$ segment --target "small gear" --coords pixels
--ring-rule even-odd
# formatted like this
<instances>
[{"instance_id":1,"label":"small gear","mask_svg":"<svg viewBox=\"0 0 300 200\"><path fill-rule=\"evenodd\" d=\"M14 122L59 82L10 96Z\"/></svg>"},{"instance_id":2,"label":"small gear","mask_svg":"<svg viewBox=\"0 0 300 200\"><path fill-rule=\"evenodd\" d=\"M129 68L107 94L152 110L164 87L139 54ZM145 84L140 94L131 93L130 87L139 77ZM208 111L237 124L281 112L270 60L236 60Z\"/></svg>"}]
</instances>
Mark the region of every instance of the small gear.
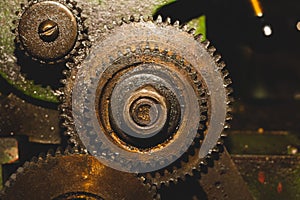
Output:
<instances>
[{"instance_id":1,"label":"small gear","mask_svg":"<svg viewBox=\"0 0 300 200\"><path fill-rule=\"evenodd\" d=\"M123 199L133 200L138 199L148 199L150 200L159 198L154 187L151 187L142 183L142 181L132 174L121 172L107 167L103 165L94 157L90 155L70 149L62 153L58 150L55 154L49 153L45 156L41 156L30 162L26 162L23 167L19 168L16 173L12 175L6 183L1 195L1 199L6 200L41 199L49 200L76 199L106 200Z\"/></svg>"},{"instance_id":2,"label":"small gear","mask_svg":"<svg viewBox=\"0 0 300 200\"><path fill-rule=\"evenodd\" d=\"M56 63L61 62L78 53L79 49L83 47L82 41L86 40L85 29L80 14L82 10L76 6L76 2L68 0L56 0L52 1L46 0L40 0L36 1L29 1L28 5L24 6L19 14L20 19L17 24L16 33L16 43L24 53L33 59L43 63Z\"/></svg>"},{"instance_id":3,"label":"small gear","mask_svg":"<svg viewBox=\"0 0 300 200\"><path fill-rule=\"evenodd\" d=\"M180 26L178 21L171 25L169 18L164 23L160 17L156 20L131 17L107 27L107 33L102 35L97 44L94 44L88 57L78 66L74 66L69 73L65 82L62 110L62 116L65 120L64 124L67 129L66 134L70 136L70 142L86 149L105 164L119 170L144 173L154 171L143 176L145 180L157 186L182 178L187 174L192 174L194 170L200 170L218 149L217 145L222 145L219 141L223 129L228 127L227 122L230 118L228 114L230 100L229 96L230 90L227 86L231 83L224 65L220 60L220 56L215 53L215 48L209 45L208 41L202 42L200 37L194 39L193 30L187 30L187 26ZM174 162L180 163L181 169ZM186 163L184 157L189 157Z\"/></svg>"},{"instance_id":4,"label":"small gear","mask_svg":"<svg viewBox=\"0 0 300 200\"><path fill-rule=\"evenodd\" d=\"M0 70L0 75L10 84L19 90L24 94L33 98L48 102L58 103L59 89L59 82L50 81L42 82L48 78L41 79L41 74L47 74L59 75L65 68L66 61L74 60L86 54L87 48L89 45L89 39L87 33L87 28L84 24L84 19L81 15L81 8L76 6L76 2L67 0L56 0L50 1L40 0L36 1L30 0L27 5L21 4L21 10L16 12L18 18L12 22L15 22L12 31L15 35L15 46L10 55L4 53L0 50L1 63Z\"/></svg>"}]
</instances>

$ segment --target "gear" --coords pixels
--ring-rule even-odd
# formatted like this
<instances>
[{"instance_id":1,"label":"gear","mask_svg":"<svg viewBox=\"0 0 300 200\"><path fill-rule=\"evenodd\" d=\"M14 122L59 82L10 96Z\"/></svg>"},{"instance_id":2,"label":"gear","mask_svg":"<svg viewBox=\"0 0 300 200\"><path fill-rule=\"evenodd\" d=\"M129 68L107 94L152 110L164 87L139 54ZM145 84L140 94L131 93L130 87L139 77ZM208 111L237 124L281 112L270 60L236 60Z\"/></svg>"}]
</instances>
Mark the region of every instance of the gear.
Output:
<instances>
[{"instance_id":1,"label":"gear","mask_svg":"<svg viewBox=\"0 0 300 200\"><path fill-rule=\"evenodd\" d=\"M155 188L143 184L137 177L132 174L121 172L107 167L103 165L93 156L82 153L84 152L79 153L73 150L69 151L69 150L62 154L58 150L55 155L48 153L47 156L41 157L41 156L33 161L25 163L23 167L19 168L16 173L12 175L5 185L1 199L5 200L38 199L51 199L55 200L70 199L83 199L100 200L127 199L131 200L138 199L155 199L159 198L156 193Z\"/></svg>"},{"instance_id":2,"label":"gear","mask_svg":"<svg viewBox=\"0 0 300 200\"><path fill-rule=\"evenodd\" d=\"M108 32L93 46L89 55L80 65L72 68L65 82L64 94L62 108L66 133L71 137L70 142L79 146L85 146L89 152L105 164L119 170L134 172L155 172L144 175L145 181L157 185L182 178L187 174L192 174L194 170L200 170L201 165L206 165L213 153L218 151L219 140L223 129L228 127L227 122L230 118L228 114L230 100L228 96L230 91L227 87L231 82L227 77L228 73L224 68L224 63L220 61L220 56L214 53L216 48L209 46L208 41L202 42L200 36L195 40L193 36L193 29L188 31L186 26L179 26L178 22L170 26L170 18L163 23L160 16L155 22L142 17L138 19L132 17L127 20L107 26ZM175 160L179 164L181 168L174 164ZM188 159L185 163L184 158Z\"/></svg>"},{"instance_id":3,"label":"gear","mask_svg":"<svg viewBox=\"0 0 300 200\"><path fill-rule=\"evenodd\" d=\"M15 33L15 44L14 52L12 49L11 55L4 53L0 50L1 62L0 75L12 85L23 93L33 98L48 102L58 103L59 89L59 82L55 83L50 81L43 83L44 79L39 80L41 75L48 71L48 75L53 73L53 76L59 75L64 68L66 61L74 60L78 57L85 55L89 40L87 34L87 28L83 25L84 18L81 17L81 9L76 6L76 2L67 0L63 0L47 1L43 0L35 1L31 0L27 5L21 5L21 10L16 12L18 19L13 21L15 26L12 32Z\"/></svg>"},{"instance_id":4,"label":"gear","mask_svg":"<svg viewBox=\"0 0 300 200\"><path fill-rule=\"evenodd\" d=\"M80 18L81 9L76 6L76 2L68 0L58 0L54 1L44 0L39 0L37 1L30 1L26 7L25 5L19 15L20 19L17 26L16 33L16 43L24 53L32 58L32 59L37 60L43 63L56 63L61 62L77 54L82 45L81 41L86 40L84 33L84 26L81 17Z\"/></svg>"}]
</instances>

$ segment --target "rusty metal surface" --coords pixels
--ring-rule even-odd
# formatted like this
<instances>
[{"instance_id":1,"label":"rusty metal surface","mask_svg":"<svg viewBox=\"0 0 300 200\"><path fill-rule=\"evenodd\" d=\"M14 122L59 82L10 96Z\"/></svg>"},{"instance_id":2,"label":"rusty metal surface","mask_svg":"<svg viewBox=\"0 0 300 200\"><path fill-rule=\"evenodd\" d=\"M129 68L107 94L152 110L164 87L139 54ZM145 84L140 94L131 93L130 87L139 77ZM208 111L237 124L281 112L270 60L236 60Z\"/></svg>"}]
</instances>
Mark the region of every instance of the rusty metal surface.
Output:
<instances>
[{"instance_id":1,"label":"rusty metal surface","mask_svg":"<svg viewBox=\"0 0 300 200\"><path fill-rule=\"evenodd\" d=\"M212 168L208 168L207 173L202 175L201 174L200 184L203 188L207 196L207 200L218 199L223 199L246 200L252 200L254 199L247 186L240 174L235 164L232 160L229 154L225 148L223 153L221 154L219 159L214 163Z\"/></svg>"},{"instance_id":2,"label":"rusty metal surface","mask_svg":"<svg viewBox=\"0 0 300 200\"><path fill-rule=\"evenodd\" d=\"M69 8L65 5L61 3L52 1L42 1L35 3L29 3L28 7L25 7L17 28L17 37L20 41L22 46L28 54L34 58L46 61L54 61L64 57L73 49L77 40L78 34L80 31L78 27L80 27L80 18L72 13L73 7Z\"/></svg>"},{"instance_id":3,"label":"rusty metal surface","mask_svg":"<svg viewBox=\"0 0 300 200\"><path fill-rule=\"evenodd\" d=\"M55 157L49 154L44 158L40 157L33 161L27 163L14 174L6 184L6 187L1 196L1 199L6 200L40 199L53 199L57 200L62 199L70 199L79 198L97 200L103 199L107 200L126 199L130 200L141 199L150 200L155 198L156 192L146 185L145 185L132 174L121 172L107 167L100 163L95 157L85 154L71 154L67 153L63 155L56 153Z\"/></svg>"},{"instance_id":4,"label":"rusty metal surface","mask_svg":"<svg viewBox=\"0 0 300 200\"><path fill-rule=\"evenodd\" d=\"M49 109L34 105L26 102L26 101L19 98L13 94L8 94L10 95L0 98L0 108L1 112L0 119L0 136L13 136L24 135L29 137L29 141L34 142L49 144L60 144L61 140L59 120L59 111L57 110Z\"/></svg>"},{"instance_id":5,"label":"rusty metal surface","mask_svg":"<svg viewBox=\"0 0 300 200\"><path fill-rule=\"evenodd\" d=\"M211 163L209 168L203 173L199 174L195 174L195 177L186 176L184 180L180 181L176 184L172 183L167 187L166 186L162 187L159 191L161 195L161 199L168 199L207 200L221 200L225 199L240 200L252 200L254 199L247 186L236 167L226 149L213 164Z\"/></svg>"}]
</instances>

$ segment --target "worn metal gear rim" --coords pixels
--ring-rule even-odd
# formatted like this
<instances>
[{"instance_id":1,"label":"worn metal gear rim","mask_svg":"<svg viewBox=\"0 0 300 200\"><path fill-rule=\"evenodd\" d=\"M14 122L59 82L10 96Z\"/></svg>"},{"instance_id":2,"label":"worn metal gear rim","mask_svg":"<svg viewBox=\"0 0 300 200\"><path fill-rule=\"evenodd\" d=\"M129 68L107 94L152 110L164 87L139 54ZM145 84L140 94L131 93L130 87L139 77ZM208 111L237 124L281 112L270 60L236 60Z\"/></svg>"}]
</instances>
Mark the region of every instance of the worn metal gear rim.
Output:
<instances>
[{"instance_id":1,"label":"worn metal gear rim","mask_svg":"<svg viewBox=\"0 0 300 200\"><path fill-rule=\"evenodd\" d=\"M140 198L151 200L152 199L159 199L159 196L156 191L155 187L142 183L142 181L133 174L125 173L107 167L101 163L94 157L83 152L78 151L75 149L68 149L64 152L57 150L55 154L51 152L34 158L29 162L27 162L14 173L5 184L4 188L0 194L1 199L5 200L12 199L18 200L27 199L51 199L55 200L64 199L69 199L66 197L89 197L96 200L106 199L104 200L124 199L135 200L137 196ZM114 178L118 176L118 181ZM61 178L66 176L69 178Z\"/></svg>"}]
</instances>

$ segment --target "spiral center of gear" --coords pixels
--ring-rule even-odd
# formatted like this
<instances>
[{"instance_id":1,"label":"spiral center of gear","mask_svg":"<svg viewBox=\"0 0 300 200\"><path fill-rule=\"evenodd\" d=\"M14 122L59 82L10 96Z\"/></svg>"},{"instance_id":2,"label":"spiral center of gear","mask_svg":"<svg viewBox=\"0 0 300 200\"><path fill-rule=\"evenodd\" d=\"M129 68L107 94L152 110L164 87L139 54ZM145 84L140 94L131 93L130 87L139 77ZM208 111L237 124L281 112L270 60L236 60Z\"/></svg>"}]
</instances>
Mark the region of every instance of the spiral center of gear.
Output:
<instances>
[{"instance_id":1,"label":"spiral center of gear","mask_svg":"<svg viewBox=\"0 0 300 200\"><path fill-rule=\"evenodd\" d=\"M136 101L132 107L133 107L131 110L131 116L134 121L135 122L140 126L147 126L151 125L157 121L159 112L159 108L150 100L145 98L146 99L141 99Z\"/></svg>"},{"instance_id":2,"label":"spiral center of gear","mask_svg":"<svg viewBox=\"0 0 300 200\"><path fill-rule=\"evenodd\" d=\"M155 88L155 86L150 85L146 85L141 88L136 90L132 94L128 99L125 104L125 108L123 117L125 122L124 126L118 127L126 134L130 136L140 138L140 137L145 138L149 138L161 132L163 129L167 121L168 110L166 100L164 96L159 93ZM116 116L116 113L113 113L113 117Z\"/></svg>"},{"instance_id":3,"label":"spiral center of gear","mask_svg":"<svg viewBox=\"0 0 300 200\"><path fill-rule=\"evenodd\" d=\"M124 57L125 60L119 66L122 70L117 70L114 74L104 76L113 78L107 80L104 92L98 94L100 99L97 110L101 113L106 109L109 115L103 120L103 114L100 114L104 123L105 127L109 129L109 137L113 139L118 145L126 149L136 149L133 151L143 151L150 148L156 149L161 145L167 143L172 136L176 133L176 129L180 123L181 115L182 114L179 101L182 98L174 93L176 93L172 88L171 84L164 79L171 76L167 66L154 63L137 63L132 65L126 66L127 58ZM162 69L162 74L156 74L154 69ZM111 67L117 69L117 67ZM106 71L110 73L111 71ZM102 86L97 87L102 88Z\"/></svg>"}]
</instances>

